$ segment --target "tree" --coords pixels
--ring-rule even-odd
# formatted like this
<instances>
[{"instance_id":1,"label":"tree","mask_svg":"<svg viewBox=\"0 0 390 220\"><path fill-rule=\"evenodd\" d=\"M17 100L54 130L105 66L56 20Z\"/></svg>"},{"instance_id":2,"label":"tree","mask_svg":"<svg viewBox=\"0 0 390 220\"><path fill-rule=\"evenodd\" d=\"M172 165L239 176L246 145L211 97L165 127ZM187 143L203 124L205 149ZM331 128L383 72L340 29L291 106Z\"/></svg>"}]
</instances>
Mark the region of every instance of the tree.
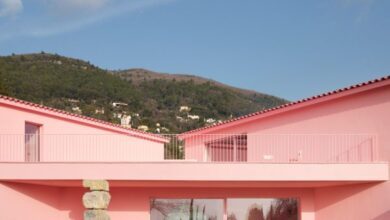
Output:
<instances>
[{"instance_id":1,"label":"tree","mask_svg":"<svg viewBox=\"0 0 390 220\"><path fill-rule=\"evenodd\" d=\"M248 213L248 217L247 220L265 220L264 217L263 211L262 207L260 207L256 204L255 204L251 206Z\"/></svg>"},{"instance_id":2,"label":"tree","mask_svg":"<svg viewBox=\"0 0 390 220\"><path fill-rule=\"evenodd\" d=\"M279 199L275 202L274 206L275 206L273 215L272 220L297 220L298 218L298 209L297 200L295 199Z\"/></svg>"},{"instance_id":3,"label":"tree","mask_svg":"<svg viewBox=\"0 0 390 220\"><path fill-rule=\"evenodd\" d=\"M266 220L274 220L274 212L273 203L270 207L270 209L268 213L267 212Z\"/></svg>"},{"instance_id":4,"label":"tree","mask_svg":"<svg viewBox=\"0 0 390 220\"><path fill-rule=\"evenodd\" d=\"M4 95L8 95L8 91L5 85L3 75L0 71L0 94Z\"/></svg>"},{"instance_id":5,"label":"tree","mask_svg":"<svg viewBox=\"0 0 390 220\"><path fill-rule=\"evenodd\" d=\"M227 218L227 220L237 220L237 218L235 214L234 213L230 214Z\"/></svg>"},{"instance_id":6,"label":"tree","mask_svg":"<svg viewBox=\"0 0 390 220\"><path fill-rule=\"evenodd\" d=\"M190 203L189 212L189 220L194 220L193 211L194 213L193 209L194 199L191 199Z\"/></svg>"}]
</instances>

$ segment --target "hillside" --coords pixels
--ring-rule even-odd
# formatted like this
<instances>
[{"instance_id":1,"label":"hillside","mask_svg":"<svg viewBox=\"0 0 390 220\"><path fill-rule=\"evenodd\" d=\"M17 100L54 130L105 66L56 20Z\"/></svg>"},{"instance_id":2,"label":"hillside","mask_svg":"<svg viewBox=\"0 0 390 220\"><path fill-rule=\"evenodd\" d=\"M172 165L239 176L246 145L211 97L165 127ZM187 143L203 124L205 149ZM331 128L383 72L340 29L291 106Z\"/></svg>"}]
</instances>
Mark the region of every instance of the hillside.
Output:
<instances>
[{"instance_id":1,"label":"hillside","mask_svg":"<svg viewBox=\"0 0 390 220\"><path fill-rule=\"evenodd\" d=\"M193 75L183 74L176 74L160 73L144 69L138 68L129 69L118 71L110 71L114 74L119 74L123 78L129 80L136 84L139 84L146 79L147 80L173 80L182 82L183 81L192 81L196 84L212 83L214 85L222 87L247 95L270 96L265 94L250 90L243 89L230 86L219 82L212 79L209 79Z\"/></svg>"},{"instance_id":2,"label":"hillside","mask_svg":"<svg viewBox=\"0 0 390 220\"><path fill-rule=\"evenodd\" d=\"M21 99L105 120L119 124L124 115L131 116L131 126L136 128L141 125L147 125L150 132L182 132L212 123L282 104L287 101L276 97L252 91L236 88L211 80L189 75L158 73L142 69L132 69L120 71L110 71L104 70L84 61L51 54L42 53L38 54L30 54L6 56L0 57L0 93Z\"/></svg>"}]
</instances>

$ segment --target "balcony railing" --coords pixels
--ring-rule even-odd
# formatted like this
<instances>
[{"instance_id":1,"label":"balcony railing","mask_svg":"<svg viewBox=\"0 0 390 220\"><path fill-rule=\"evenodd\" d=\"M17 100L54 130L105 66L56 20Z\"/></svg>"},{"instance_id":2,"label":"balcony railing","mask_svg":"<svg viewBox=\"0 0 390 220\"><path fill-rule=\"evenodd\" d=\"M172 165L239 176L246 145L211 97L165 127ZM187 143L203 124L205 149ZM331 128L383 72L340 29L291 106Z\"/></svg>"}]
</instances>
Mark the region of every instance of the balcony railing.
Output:
<instances>
[{"instance_id":1,"label":"balcony railing","mask_svg":"<svg viewBox=\"0 0 390 220\"><path fill-rule=\"evenodd\" d=\"M166 143L161 143L126 135L72 134L17 135L7 134L0 134L0 162L136 162L161 161L172 162L227 162L244 163L248 162L259 163L362 163L378 161L377 139L376 135L368 134L217 134L188 136L171 134L163 135L166 139Z\"/></svg>"}]
</instances>

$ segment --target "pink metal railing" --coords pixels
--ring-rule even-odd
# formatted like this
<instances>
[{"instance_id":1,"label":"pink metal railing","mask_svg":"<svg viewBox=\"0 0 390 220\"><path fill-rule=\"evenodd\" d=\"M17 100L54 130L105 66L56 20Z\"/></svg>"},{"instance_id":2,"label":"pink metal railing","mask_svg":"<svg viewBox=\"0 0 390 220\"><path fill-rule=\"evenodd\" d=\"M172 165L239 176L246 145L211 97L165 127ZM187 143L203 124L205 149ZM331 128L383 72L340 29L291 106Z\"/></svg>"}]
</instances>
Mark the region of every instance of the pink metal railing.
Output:
<instances>
[{"instance_id":1,"label":"pink metal railing","mask_svg":"<svg viewBox=\"0 0 390 220\"><path fill-rule=\"evenodd\" d=\"M366 162L373 162L378 160L377 151L377 140L376 135L364 134L212 134L208 135L197 135L187 137L183 136L173 144L181 147L171 147L175 150L172 156L174 159L181 158L188 160L214 162L250 162L273 163L343 163ZM184 149L182 153L176 149Z\"/></svg>"},{"instance_id":2,"label":"pink metal railing","mask_svg":"<svg viewBox=\"0 0 390 220\"><path fill-rule=\"evenodd\" d=\"M167 141L165 144L141 139L125 135L117 135L81 134L73 135L69 134L19 135L0 134L0 162L102 162L163 161L214 162L232 162L243 163L247 162L262 163L361 163L378 161L377 139L376 135L366 134L216 134L187 136L171 134L163 134Z\"/></svg>"}]
</instances>

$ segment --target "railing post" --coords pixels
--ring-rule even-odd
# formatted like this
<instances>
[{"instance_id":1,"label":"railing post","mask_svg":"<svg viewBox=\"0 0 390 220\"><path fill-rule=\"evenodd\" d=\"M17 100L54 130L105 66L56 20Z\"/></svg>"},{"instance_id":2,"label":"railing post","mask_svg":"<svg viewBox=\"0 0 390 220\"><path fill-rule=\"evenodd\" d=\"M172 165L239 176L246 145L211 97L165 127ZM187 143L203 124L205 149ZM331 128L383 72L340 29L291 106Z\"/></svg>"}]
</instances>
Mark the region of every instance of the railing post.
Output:
<instances>
[{"instance_id":1,"label":"railing post","mask_svg":"<svg viewBox=\"0 0 390 220\"><path fill-rule=\"evenodd\" d=\"M288 163L291 163L290 156L290 148L291 142L290 144L291 139L290 134L287 134L287 143L288 141L287 148L287 155Z\"/></svg>"},{"instance_id":2,"label":"railing post","mask_svg":"<svg viewBox=\"0 0 390 220\"><path fill-rule=\"evenodd\" d=\"M237 140L236 138L238 137L233 136L233 160L231 161L236 162L237 160Z\"/></svg>"},{"instance_id":3,"label":"railing post","mask_svg":"<svg viewBox=\"0 0 390 220\"><path fill-rule=\"evenodd\" d=\"M372 162L380 160L379 159L379 151L378 147L379 149L378 142L378 137L377 135L373 135L372 140L372 155L373 159Z\"/></svg>"}]
</instances>

